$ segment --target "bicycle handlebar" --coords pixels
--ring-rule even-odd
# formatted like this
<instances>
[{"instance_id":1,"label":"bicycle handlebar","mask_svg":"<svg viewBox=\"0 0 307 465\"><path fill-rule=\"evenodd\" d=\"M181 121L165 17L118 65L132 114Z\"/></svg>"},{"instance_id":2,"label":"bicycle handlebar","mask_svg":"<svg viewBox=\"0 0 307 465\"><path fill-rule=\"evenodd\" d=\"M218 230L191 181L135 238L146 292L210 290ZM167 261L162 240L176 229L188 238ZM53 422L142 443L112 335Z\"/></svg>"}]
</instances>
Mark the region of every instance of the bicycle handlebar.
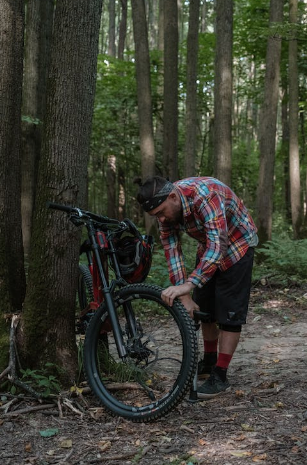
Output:
<instances>
[{"instance_id":1,"label":"bicycle handlebar","mask_svg":"<svg viewBox=\"0 0 307 465\"><path fill-rule=\"evenodd\" d=\"M104 216L101 216L88 211L83 210L77 207L74 207L55 203L51 202L47 202L47 208L58 210L68 213L68 214L75 213L80 219L89 218L98 223L102 223L107 224L120 226L122 223L121 221Z\"/></svg>"}]
</instances>

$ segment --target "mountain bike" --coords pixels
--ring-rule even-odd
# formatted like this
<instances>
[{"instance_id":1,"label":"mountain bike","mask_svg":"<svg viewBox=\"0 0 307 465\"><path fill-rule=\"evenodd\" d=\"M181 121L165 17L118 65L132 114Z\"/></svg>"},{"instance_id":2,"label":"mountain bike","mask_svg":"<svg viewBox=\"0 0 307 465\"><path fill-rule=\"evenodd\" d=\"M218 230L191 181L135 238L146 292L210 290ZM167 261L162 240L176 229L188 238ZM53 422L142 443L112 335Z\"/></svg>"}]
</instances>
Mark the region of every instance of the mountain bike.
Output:
<instances>
[{"instance_id":1,"label":"mountain bike","mask_svg":"<svg viewBox=\"0 0 307 465\"><path fill-rule=\"evenodd\" d=\"M92 391L109 413L120 416L135 422L145 422L155 420L169 413L184 397L191 386L197 363L197 343L193 320L189 316L182 304L177 300L171 308L161 300L162 287L143 283L149 271L151 263L152 243L149 236L142 236L130 220L119 221L74 207L49 202L47 207L67 213L70 221L77 227L85 226L87 233L87 239L81 248L87 256L87 271L83 268L83 285L88 279L88 287L83 288L87 294L79 296L84 299L84 305L89 298L88 308L93 309L91 319L86 323L83 356L85 377Z\"/></svg>"}]
</instances>

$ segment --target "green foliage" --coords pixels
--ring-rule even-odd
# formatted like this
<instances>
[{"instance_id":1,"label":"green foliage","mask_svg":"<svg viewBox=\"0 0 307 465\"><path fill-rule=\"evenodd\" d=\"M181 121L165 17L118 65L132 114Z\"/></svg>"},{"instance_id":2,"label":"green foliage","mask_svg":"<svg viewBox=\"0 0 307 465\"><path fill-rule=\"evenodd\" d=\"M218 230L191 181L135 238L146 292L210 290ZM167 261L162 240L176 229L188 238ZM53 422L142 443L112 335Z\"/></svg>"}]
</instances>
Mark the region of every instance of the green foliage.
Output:
<instances>
[{"instance_id":1,"label":"green foliage","mask_svg":"<svg viewBox=\"0 0 307 465\"><path fill-rule=\"evenodd\" d=\"M254 273L253 277L255 280L259 280L263 278L268 278L278 284L286 285L287 284L299 284L306 281L307 277L307 239L294 241L287 236L279 236L279 237L267 242L264 246L256 249L256 264L254 268Z\"/></svg>"},{"instance_id":2,"label":"green foliage","mask_svg":"<svg viewBox=\"0 0 307 465\"><path fill-rule=\"evenodd\" d=\"M33 388L36 391L43 397L48 397L52 394L58 394L61 387L59 382L57 376L52 373L60 374L61 369L54 364L50 363L46 363L44 368L40 370L35 370L27 369L25 370L21 369L22 376L21 381Z\"/></svg>"}]
</instances>

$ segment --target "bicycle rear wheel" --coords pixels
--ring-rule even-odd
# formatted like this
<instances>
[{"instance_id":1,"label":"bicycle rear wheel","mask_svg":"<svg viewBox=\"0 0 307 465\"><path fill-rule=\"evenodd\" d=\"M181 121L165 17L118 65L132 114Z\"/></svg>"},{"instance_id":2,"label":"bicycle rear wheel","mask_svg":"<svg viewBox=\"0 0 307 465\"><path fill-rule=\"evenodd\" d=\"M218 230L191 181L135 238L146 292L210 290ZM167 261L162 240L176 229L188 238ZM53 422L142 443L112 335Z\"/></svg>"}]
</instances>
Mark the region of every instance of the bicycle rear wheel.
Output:
<instances>
[{"instance_id":1,"label":"bicycle rear wheel","mask_svg":"<svg viewBox=\"0 0 307 465\"><path fill-rule=\"evenodd\" d=\"M161 300L161 287L143 284L125 286L115 294L115 305L128 355L123 361L118 355L112 331L108 333L108 349L107 351L100 337L101 328L108 314L105 304L101 306L91 320L86 333L84 348L84 367L87 380L92 390L109 412L136 422L144 422L157 419L165 415L179 403L187 392L191 384L196 367L197 359L197 341L193 322L187 313L182 304L176 301L171 308ZM136 332L135 336L130 335L131 319L135 321Z\"/></svg>"}]
</instances>

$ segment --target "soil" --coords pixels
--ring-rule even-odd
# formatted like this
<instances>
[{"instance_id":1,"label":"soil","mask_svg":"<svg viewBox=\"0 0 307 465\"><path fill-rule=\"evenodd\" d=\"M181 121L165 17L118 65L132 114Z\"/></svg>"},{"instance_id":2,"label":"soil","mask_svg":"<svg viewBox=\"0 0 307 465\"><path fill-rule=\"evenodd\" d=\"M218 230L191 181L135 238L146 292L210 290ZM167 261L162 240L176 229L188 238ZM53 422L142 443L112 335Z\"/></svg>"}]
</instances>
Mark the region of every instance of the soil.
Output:
<instances>
[{"instance_id":1,"label":"soil","mask_svg":"<svg viewBox=\"0 0 307 465\"><path fill-rule=\"evenodd\" d=\"M307 464L307 324L306 316L307 304L307 286L285 289L259 285L252 290L251 302L248 323L244 328L240 342L228 372L228 377L232 387L229 393L207 401L191 403L186 399L166 417L153 423L137 424L108 415L91 394L76 397L64 392L57 404L51 403L41 404L26 394L20 397L2 396L0 427L0 465L32 464L36 465L59 464L63 465L104 464L176 465L209 464L229 465L270 464L280 465Z\"/></svg>"}]
</instances>

